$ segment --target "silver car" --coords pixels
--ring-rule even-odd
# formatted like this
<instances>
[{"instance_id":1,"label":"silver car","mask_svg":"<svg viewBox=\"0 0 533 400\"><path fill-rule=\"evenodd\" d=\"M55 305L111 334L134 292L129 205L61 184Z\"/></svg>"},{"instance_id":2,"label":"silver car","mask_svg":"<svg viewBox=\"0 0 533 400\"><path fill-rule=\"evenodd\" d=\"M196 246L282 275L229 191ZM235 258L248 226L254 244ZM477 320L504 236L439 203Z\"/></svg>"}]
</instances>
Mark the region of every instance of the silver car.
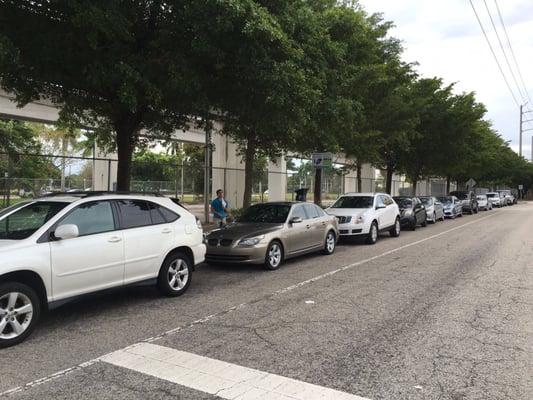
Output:
<instances>
[{"instance_id":1,"label":"silver car","mask_svg":"<svg viewBox=\"0 0 533 400\"><path fill-rule=\"evenodd\" d=\"M424 196L419 198L425 206L427 217L427 221L431 223L435 223L439 220L443 221L445 220L444 207L442 203L436 197L432 196Z\"/></svg>"},{"instance_id":2,"label":"silver car","mask_svg":"<svg viewBox=\"0 0 533 400\"><path fill-rule=\"evenodd\" d=\"M490 192L486 194L487 199L491 206L491 208L493 207L497 207L499 208L505 205L505 200L504 196L497 192Z\"/></svg>"},{"instance_id":3,"label":"silver car","mask_svg":"<svg viewBox=\"0 0 533 400\"><path fill-rule=\"evenodd\" d=\"M448 218L454 219L457 217L463 217L463 208L461 200L454 196L438 196L438 200L443 204L445 217Z\"/></svg>"},{"instance_id":4,"label":"silver car","mask_svg":"<svg viewBox=\"0 0 533 400\"><path fill-rule=\"evenodd\" d=\"M272 202L254 205L245 210L235 223L213 231L206 236L207 251L206 258L207 263L236 263L263 264L266 269L273 270L278 269L284 260L308 253L321 251L328 256L334 252L339 235L336 217L328 215L317 205L309 203L283 202Z\"/></svg>"},{"instance_id":5,"label":"silver car","mask_svg":"<svg viewBox=\"0 0 533 400\"><path fill-rule=\"evenodd\" d=\"M485 211L492 210L492 202L488 199L487 195L477 195L478 205L479 209Z\"/></svg>"}]
</instances>

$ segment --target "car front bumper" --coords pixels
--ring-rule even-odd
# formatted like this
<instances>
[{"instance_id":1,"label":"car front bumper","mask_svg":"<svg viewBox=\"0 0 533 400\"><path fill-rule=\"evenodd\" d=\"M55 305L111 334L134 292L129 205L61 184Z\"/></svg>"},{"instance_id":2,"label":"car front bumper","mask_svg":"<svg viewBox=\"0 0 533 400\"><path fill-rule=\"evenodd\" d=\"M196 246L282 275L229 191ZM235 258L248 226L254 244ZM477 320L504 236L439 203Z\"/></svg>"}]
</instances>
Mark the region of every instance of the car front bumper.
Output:
<instances>
[{"instance_id":1,"label":"car front bumper","mask_svg":"<svg viewBox=\"0 0 533 400\"><path fill-rule=\"evenodd\" d=\"M368 234L370 228L370 224L368 223L357 224L351 223L347 223L343 224L338 225L339 236L343 237L348 236L353 236L364 235Z\"/></svg>"},{"instance_id":2,"label":"car front bumper","mask_svg":"<svg viewBox=\"0 0 533 400\"><path fill-rule=\"evenodd\" d=\"M407 226L411 226L416 223L416 217L413 215L409 216L402 216L400 219L400 223L402 227Z\"/></svg>"},{"instance_id":3,"label":"car front bumper","mask_svg":"<svg viewBox=\"0 0 533 400\"><path fill-rule=\"evenodd\" d=\"M228 247L220 246L207 246L206 262L221 263L256 264L261 264L265 262L266 253L268 245L267 243L260 243L254 246L245 247L233 246Z\"/></svg>"}]
</instances>

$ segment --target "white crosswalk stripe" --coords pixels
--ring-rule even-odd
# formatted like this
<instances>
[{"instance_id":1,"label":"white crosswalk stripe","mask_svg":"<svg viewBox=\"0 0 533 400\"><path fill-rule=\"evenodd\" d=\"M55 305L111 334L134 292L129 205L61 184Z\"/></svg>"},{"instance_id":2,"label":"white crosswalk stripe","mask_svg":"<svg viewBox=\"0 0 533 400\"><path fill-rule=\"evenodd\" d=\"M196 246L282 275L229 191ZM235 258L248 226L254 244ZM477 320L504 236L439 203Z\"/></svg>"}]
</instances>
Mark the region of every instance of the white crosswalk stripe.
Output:
<instances>
[{"instance_id":1,"label":"white crosswalk stripe","mask_svg":"<svg viewBox=\"0 0 533 400\"><path fill-rule=\"evenodd\" d=\"M181 385L196 390L217 396L224 399L239 400L368 400L359 396L308 383L253 369L149 343L140 343L104 356L99 361L122 367Z\"/></svg>"}]
</instances>

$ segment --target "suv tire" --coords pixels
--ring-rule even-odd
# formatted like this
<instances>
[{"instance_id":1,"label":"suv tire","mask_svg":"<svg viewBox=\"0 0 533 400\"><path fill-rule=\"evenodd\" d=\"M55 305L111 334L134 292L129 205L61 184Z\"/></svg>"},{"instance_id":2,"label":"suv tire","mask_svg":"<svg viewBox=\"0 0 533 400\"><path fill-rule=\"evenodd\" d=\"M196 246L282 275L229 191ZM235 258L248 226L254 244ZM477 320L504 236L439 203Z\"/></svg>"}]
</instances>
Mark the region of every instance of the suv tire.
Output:
<instances>
[{"instance_id":1,"label":"suv tire","mask_svg":"<svg viewBox=\"0 0 533 400\"><path fill-rule=\"evenodd\" d=\"M0 348L12 346L22 342L32 333L40 317L41 309L41 302L35 290L29 286L21 283L13 282L0 283Z\"/></svg>"},{"instance_id":2,"label":"suv tire","mask_svg":"<svg viewBox=\"0 0 533 400\"><path fill-rule=\"evenodd\" d=\"M391 237L398 237L400 236L401 228L400 218L398 217L396 217L395 223L389 232Z\"/></svg>"},{"instance_id":3,"label":"suv tire","mask_svg":"<svg viewBox=\"0 0 533 400\"><path fill-rule=\"evenodd\" d=\"M379 232L378 230L378 226L376 221L373 221L371 225L366 239L366 243L372 245L376 243L378 239Z\"/></svg>"},{"instance_id":4,"label":"suv tire","mask_svg":"<svg viewBox=\"0 0 533 400\"><path fill-rule=\"evenodd\" d=\"M163 263L159 273L157 285L160 292L164 295L170 297L175 297L180 296L187 291L192 279L192 262L188 256L182 252L176 251L169 254Z\"/></svg>"}]
</instances>

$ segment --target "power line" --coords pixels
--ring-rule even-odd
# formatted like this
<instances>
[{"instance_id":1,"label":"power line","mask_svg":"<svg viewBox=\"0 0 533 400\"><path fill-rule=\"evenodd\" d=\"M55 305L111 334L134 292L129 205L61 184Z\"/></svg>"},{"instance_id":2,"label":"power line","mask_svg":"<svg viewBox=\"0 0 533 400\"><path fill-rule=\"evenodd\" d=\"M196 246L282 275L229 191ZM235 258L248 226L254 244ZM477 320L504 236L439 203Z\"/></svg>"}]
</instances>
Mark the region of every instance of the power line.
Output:
<instances>
[{"instance_id":1,"label":"power line","mask_svg":"<svg viewBox=\"0 0 533 400\"><path fill-rule=\"evenodd\" d=\"M511 87L503 70L490 41L481 21L479 16L472 1L473 0L469 0L471 6L482 31L483 35L484 35L488 45L495 60L502 76L512 96L515 103L519 107L520 105Z\"/></svg>"},{"instance_id":2,"label":"power line","mask_svg":"<svg viewBox=\"0 0 533 400\"><path fill-rule=\"evenodd\" d=\"M489 8L486 0L483 0L484 4L492 26L496 35L497 39L505 60L510 72L519 94L521 98L522 102L525 101L525 97L522 92L512 68L508 58L499 34L493 19Z\"/></svg>"},{"instance_id":3,"label":"power line","mask_svg":"<svg viewBox=\"0 0 533 400\"><path fill-rule=\"evenodd\" d=\"M508 35L507 31L497 0L494 0L501 25L502 25L506 38L514 63L523 87L527 97L530 103L533 103L530 97L521 72L519 65L516 59L515 54Z\"/></svg>"}]
</instances>

